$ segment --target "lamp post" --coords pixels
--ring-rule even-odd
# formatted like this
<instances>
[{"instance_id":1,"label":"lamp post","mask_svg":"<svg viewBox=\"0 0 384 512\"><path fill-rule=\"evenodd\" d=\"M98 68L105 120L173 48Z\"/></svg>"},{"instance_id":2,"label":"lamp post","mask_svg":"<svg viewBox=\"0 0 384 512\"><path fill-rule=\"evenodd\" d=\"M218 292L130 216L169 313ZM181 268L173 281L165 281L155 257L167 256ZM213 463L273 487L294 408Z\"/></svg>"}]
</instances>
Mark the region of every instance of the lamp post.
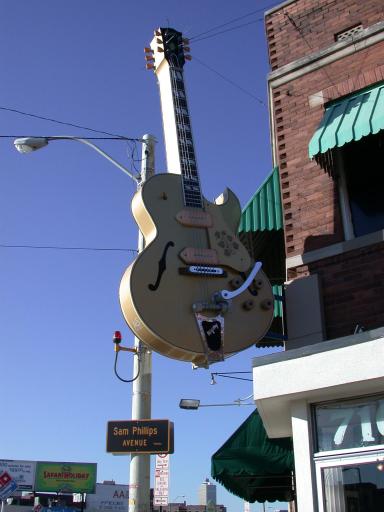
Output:
<instances>
[{"instance_id":1,"label":"lamp post","mask_svg":"<svg viewBox=\"0 0 384 512\"><path fill-rule=\"evenodd\" d=\"M71 136L26 137L15 139L14 144L16 149L21 153L29 153L47 146L51 141L62 140L68 140L82 143L93 149L136 182L138 189L154 172L154 147L156 140L153 135L147 134L141 139L134 139L143 143L142 150L142 160L140 176L136 176L96 145L87 139ZM152 357L151 352L136 336L134 343L137 355L134 359L132 397L132 419L149 419L151 415L151 392L152 370ZM132 454L130 466L129 501L129 512L147 512L150 508L150 455ZM138 245L139 252L145 247L142 235L139 230Z\"/></svg>"},{"instance_id":2,"label":"lamp post","mask_svg":"<svg viewBox=\"0 0 384 512\"><path fill-rule=\"evenodd\" d=\"M238 399L233 402L228 403L210 404L200 404L200 400L196 399L181 399L178 406L182 409L191 410L196 410L202 407L212 407L235 406L243 406L247 405L251 406L251 405L255 406L254 402L249 402L243 403L242 399ZM251 397L247 397L247 399L249 398Z\"/></svg>"}]
</instances>

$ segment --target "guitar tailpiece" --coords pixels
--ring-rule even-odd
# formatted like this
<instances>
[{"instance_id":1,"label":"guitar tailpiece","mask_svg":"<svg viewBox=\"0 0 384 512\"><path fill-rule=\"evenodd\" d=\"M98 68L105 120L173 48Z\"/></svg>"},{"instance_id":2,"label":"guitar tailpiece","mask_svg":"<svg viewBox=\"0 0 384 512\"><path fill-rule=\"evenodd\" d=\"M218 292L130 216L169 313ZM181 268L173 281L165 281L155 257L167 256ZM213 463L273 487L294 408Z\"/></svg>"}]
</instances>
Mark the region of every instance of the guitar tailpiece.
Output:
<instances>
[{"instance_id":1,"label":"guitar tailpiece","mask_svg":"<svg viewBox=\"0 0 384 512\"><path fill-rule=\"evenodd\" d=\"M206 360L205 364L209 366L212 363L219 362L224 360L224 317L219 314L214 317L207 317L199 313L195 313L195 317L197 322L200 333Z\"/></svg>"}]
</instances>

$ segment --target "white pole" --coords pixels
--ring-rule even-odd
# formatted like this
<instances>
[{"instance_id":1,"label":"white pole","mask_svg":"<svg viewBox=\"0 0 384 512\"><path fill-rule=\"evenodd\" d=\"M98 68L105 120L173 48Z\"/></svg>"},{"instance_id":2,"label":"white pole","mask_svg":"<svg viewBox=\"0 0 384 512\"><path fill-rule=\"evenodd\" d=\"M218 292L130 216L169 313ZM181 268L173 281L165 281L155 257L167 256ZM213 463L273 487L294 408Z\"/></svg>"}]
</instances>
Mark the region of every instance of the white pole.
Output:
<instances>
[{"instance_id":1,"label":"white pole","mask_svg":"<svg viewBox=\"0 0 384 512\"><path fill-rule=\"evenodd\" d=\"M137 357L134 357L133 379L138 373L138 377L133 381L132 390L132 419L147 419L151 418L151 395L152 373L152 352L135 336L134 343L135 347L140 355L140 362ZM141 455L132 454L130 463L129 498L129 512L148 512L150 509L150 455ZM155 138L151 135L144 135L143 140L141 174L141 183L144 183L148 178L154 174L154 152ZM139 232L138 249L140 253L144 247L143 235Z\"/></svg>"}]
</instances>

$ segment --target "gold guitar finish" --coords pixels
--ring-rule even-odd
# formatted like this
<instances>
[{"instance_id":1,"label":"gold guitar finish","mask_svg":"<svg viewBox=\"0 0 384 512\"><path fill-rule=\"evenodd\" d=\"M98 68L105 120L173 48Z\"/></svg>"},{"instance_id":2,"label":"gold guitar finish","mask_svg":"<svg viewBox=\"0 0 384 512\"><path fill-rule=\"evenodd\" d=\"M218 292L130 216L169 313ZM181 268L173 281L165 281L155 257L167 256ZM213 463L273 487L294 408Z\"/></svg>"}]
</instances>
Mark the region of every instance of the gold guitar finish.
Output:
<instances>
[{"instance_id":1,"label":"gold guitar finish","mask_svg":"<svg viewBox=\"0 0 384 512\"><path fill-rule=\"evenodd\" d=\"M211 226L196 227L181 224L179 212L186 210L182 190L181 176L169 173L152 176L135 195L132 202L133 215L145 239L145 249L127 269L122 279L120 287L120 302L125 319L135 335L151 348L169 357L204 365L207 361L206 353L193 308L194 304L212 303L214 294L222 290L234 290L240 287L253 262L236 234L240 220L241 212L239 201L229 189L221 205L203 200L203 210L212 221ZM244 350L263 337L270 327L273 315L273 295L271 286L263 271L258 271L252 290L248 289L230 301L228 310L222 314L224 318L224 333L223 352L225 356ZM184 250L190 248L202 251L216 251L217 265L225 271L222 276L190 275L181 271L186 265L181 256ZM207 317L215 317L219 312L207 309L201 312Z\"/></svg>"}]
</instances>

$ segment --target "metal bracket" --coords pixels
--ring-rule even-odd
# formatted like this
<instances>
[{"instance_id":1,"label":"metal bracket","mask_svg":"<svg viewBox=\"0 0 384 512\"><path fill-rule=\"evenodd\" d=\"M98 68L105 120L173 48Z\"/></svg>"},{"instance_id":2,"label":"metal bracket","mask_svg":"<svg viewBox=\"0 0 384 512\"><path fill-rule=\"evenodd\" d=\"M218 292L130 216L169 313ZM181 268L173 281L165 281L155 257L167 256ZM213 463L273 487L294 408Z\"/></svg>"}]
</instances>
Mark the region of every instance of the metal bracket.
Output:
<instances>
[{"instance_id":1,"label":"metal bracket","mask_svg":"<svg viewBox=\"0 0 384 512\"><path fill-rule=\"evenodd\" d=\"M240 287L233 291L223 290L217 292L214 296L214 300L218 301L222 300L227 301L232 299L236 297L245 291L250 285L261 268L263 263L259 262L256 262L253 268L248 276L244 282Z\"/></svg>"}]
</instances>

